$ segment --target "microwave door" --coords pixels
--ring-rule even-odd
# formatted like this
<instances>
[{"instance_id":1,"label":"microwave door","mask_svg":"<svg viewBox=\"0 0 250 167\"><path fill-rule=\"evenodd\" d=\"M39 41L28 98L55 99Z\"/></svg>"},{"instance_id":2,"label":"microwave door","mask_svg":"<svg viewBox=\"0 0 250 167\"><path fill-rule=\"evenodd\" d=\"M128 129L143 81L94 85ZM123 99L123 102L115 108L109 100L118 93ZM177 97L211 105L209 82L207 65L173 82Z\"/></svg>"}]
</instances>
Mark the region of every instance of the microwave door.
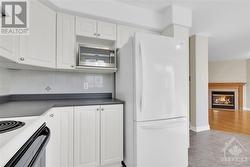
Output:
<instances>
[{"instance_id":1,"label":"microwave door","mask_svg":"<svg viewBox=\"0 0 250 167\"><path fill-rule=\"evenodd\" d=\"M79 45L79 64L80 66L93 67L111 67L115 68L116 67L115 52L114 50L110 50L105 48L93 48Z\"/></svg>"}]
</instances>

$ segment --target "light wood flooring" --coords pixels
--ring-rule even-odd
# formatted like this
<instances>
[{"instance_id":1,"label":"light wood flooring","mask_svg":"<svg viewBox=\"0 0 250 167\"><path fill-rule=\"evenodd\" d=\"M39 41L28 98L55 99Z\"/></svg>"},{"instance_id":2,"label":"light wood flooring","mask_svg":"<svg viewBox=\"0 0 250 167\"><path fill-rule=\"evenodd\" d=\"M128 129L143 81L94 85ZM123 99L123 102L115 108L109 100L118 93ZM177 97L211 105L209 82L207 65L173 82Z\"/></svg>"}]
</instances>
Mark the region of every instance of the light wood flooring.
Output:
<instances>
[{"instance_id":1,"label":"light wood flooring","mask_svg":"<svg viewBox=\"0 0 250 167\"><path fill-rule=\"evenodd\" d=\"M214 110L209 110L209 120L210 128L216 130L220 130L229 132L233 132L246 134L250 135L250 111L238 111L222 110L218 110L212 109Z\"/></svg>"}]
</instances>

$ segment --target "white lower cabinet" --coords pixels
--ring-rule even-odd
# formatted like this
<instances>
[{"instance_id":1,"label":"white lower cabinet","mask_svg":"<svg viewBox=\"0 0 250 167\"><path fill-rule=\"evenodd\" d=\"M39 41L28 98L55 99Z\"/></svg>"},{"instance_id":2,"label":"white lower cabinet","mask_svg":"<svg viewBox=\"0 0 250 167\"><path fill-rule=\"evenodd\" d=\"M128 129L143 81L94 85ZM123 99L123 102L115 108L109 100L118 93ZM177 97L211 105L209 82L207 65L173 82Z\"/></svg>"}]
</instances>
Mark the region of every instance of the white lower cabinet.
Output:
<instances>
[{"instance_id":1,"label":"white lower cabinet","mask_svg":"<svg viewBox=\"0 0 250 167\"><path fill-rule=\"evenodd\" d=\"M73 114L74 108L72 107L61 107L59 108L55 108L51 109L46 116L46 124L49 128L51 132L51 137L48 144L46 151L46 163L47 167L73 167L73 139L74 135L73 130L73 121L74 119Z\"/></svg>"},{"instance_id":2,"label":"white lower cabinet","mask_svg":"<svg viewBox=\"0 0 250 167\"><path fill-rule=\"evenodd\" d=\"M71 107L52 108L46 116L46 123L51 131L51 137L46 150L47 157L46 163L47 167L120 167L123 159L123 105L102 105Z\"/></svg>"},{"instance_id":3,"label":"white lower cabinet","mask_svg":"<svg viewBox=\"0 0 250 167\"><path fill-rule=\"evenodd\" d=\"M101 107L101 165L107 165L114 164L120 165L122 160L123 160L123 106L121 105L107 105Z\"/></svg>"},{"instance_id":4,"label":"white lower cabinet","mask_svg":"<svg viewBox=\"0 0 250 167\"><path fill-rule=\"evenodd\" d=\"M74 130L74 167L98 167L100 163L100 148L100 118L99 107L101 106L85 106L83 107L75 107L75 113Z\"/></svg>"}]
</instances>

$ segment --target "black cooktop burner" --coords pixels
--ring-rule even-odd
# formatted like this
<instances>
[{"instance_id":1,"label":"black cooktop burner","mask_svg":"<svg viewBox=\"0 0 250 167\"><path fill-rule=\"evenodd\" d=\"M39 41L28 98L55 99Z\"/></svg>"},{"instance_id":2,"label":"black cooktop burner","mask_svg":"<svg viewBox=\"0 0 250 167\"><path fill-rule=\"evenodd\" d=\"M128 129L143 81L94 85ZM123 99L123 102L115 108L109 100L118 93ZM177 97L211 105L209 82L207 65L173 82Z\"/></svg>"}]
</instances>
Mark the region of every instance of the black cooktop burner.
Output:
<instances>
[{"instance_id":1,"label":"black cooktop burner","mask_svg":"<svg viewBox=\"0 0 250 167\"><path fill-rule=\"evenodd\" d=\"M3 133L14 130L20 128L26 124L23 122L17 121L7 120L5 121L0 121L0 134Z\"/></svg>"}]
</instances>

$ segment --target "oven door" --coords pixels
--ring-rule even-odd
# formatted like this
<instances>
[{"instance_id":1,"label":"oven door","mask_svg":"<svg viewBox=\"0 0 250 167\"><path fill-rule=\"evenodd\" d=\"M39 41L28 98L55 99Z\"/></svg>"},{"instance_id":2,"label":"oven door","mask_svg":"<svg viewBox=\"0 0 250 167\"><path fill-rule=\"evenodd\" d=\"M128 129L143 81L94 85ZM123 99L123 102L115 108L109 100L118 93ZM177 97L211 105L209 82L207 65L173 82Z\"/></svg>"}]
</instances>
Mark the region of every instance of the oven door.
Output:
<instances>
[{"instance_id":1,"label":"oven door","mask_svg":"<svg viewBox=\"0 0 250 167\"><path fill-rule=\"evenodd\" d=\"M47 128L45 122L29 139L18 151L12 158L5 166L6 167L45 167L46 165L45 153L45 149L50 137L50 131L48 127Z\"/></svg>"}]
</instances>

